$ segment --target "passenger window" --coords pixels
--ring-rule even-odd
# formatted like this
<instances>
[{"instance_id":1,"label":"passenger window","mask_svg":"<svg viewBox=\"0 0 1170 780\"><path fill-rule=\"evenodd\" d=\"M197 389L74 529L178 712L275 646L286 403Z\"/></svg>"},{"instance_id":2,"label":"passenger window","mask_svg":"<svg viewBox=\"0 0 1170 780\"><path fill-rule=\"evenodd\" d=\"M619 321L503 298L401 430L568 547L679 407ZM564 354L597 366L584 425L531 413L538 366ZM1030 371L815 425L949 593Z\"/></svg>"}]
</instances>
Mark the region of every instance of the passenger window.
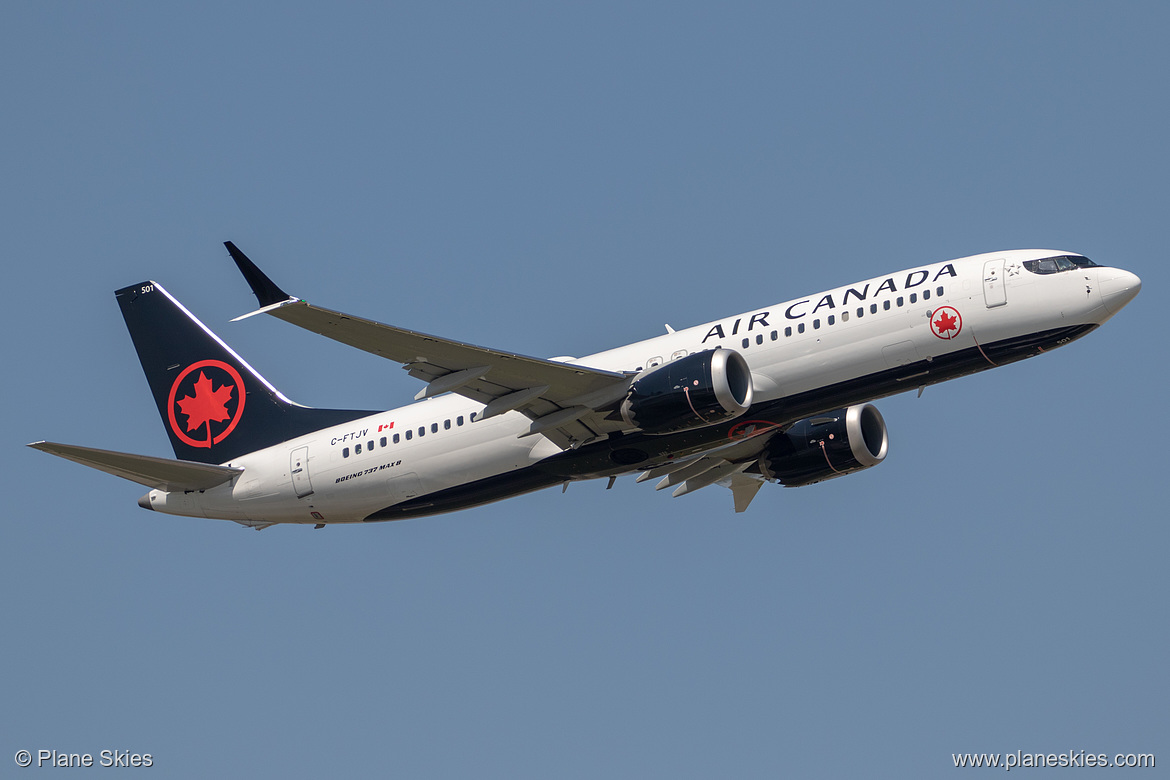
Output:
<instances>
[{"instance_id":1,"label":"passenger window","mask_svg":"<svg viewBox=\"0 0 1170 780\"><path fill-rule=\"evenodd\" d=\"M438 423L436 422L431 424L431 433L437 433L438 431Z\"/></svg>"},{"instance_id":2,"label":"passenger window","mask_svg":"<svg viewBox=\"0 0 1170 780\"><path fill-rule=\"evenodd\" d=\"M772 331L771 332L771 340L774 341L778 340L778 331L774 330Z\"/></svg>"},{"instance_id":3,"label":"passenger window","mask_svg":"<svg viewBox=\"0 0 1170 780\"><path fill-rule=\"evenodd\" d=\"M374 448L374 443L371 439L371 441L367 442L367 450L371 452Z\"/></svg>"},{"instance_id":4,"label":"passenger window","mask_svg":"<svg viewBox=\"0 0 1170 780\"><path fill-rule=\"evenodd\" d=\"M348 447L344 447L346 448L343 448L342 453L343 458L348 458L350 455L350 451Z\"/></svg>"},{"instance_id":5,"label":"passenger window","mask_svg":"<svg viewBox=\"0 0 1170 780\"><path fill-rule=\"evenodd\" d=\"M849 318L849 312L847 311L843 311L841 316L842 322L847 322Z\"/></svg>"},{"instance_id":6,"label":"passenger window","mask_svg":"<svg viewBox=\"0 0 1170 780\"><path fill-rule=\"evenodd\" d=\"M791 337L792 333L792 329L791 326L789 326L785 328L785 337Z\"/></svg>"},{"instance_id":7,"label":"passenger window","mask_svg":"<svg viewBox=\"0 0 1170 780\"><path fill-rule=\"evenodd\" d=\"M936 295L940 297L943 296L944 292L944 288L941 286L936 288Z\"/></svg>"},{"instance_id":8,"label":"passenger window","mask_svg":"<svg viewBox=\"0 0 1170 780\"><path fill-rule=\"evenodd\" d=\"M929 300L931 295L931 294L930 290L924 290L923 293L923 300Z\"/></svg>"},{"instance_id":9,"label":"passenger window","mask_svg":"<svg viewBox=\"0 0 1170 780\"><path fill-rule=\"evenodd\" d=\"M910 296L910 303L914 305L917 301L917 293L912 293Z\"/></svg>"},{"instance_id":10,"label":"passenger window","mask_svg":"<svg viewBox=\"0 0 1170 780\"><path fill-rule=\"evenodd\" d=\"M394 444L396 444L400 443L400 435L396 433L396 434L393 435L393 439L392 440Z\"/></svg>"},{"instance_id":11,"label":"passenger window","mask_svg":"<svg viewBox=\"0 0 1170 780\"><path fill-rule=\"evenodd\" d=\"M887 311L891 309L891 303L888 299L883 302L883 309Z\"/></svg>"},{"instance_id":12,"label":"passenger window","mask_svg":"<svg viewBox=\"0 0 1170 780\"><path fill-rule=\"evenodd\" d=\"M750 343L748 338L744 338L742 341L742 347L746 349L747 348L748 348Z\"/></svg>"},{"instance_id":13,"label":"passenger window","mask_svg":"<svg viewBox=\"0 0 1170 780\"><path fill-rule=\"evenodd\" d=\"M802 322L798 324L798 333L804 333L805 331L805 323Z\"/></svg>"},{"instance_id":14,"label":"passenger window","mask_svg":"<svg viewBox=\"0 0 1170 780\"><path fill-rule=\"evenodd\" d=\"M827 318L827 324L831 326L835 324L835 315L829 315Z\"/></svg>"},{"instance_id":15,"label":"passenger window","mask_svg":"<svg viewBox=\"0 0 1170 780\"><path fill-rule=\"evenodd\" d=\"M354 450L355 454L361 454L362 450L362 445L360 444L356 444Z\"/></svg>"},{"instance_id":16,"label":"passenger window","mask_svg":"<svg viewBox=\"0 0 1170 780\"><path fill-rule=\"evenodd\" d=\"M412 430L408 429L405 432L405 437L407 441L409 441L413 438L413 434Z\"/></svg>"},{"instance_id":17,"label":"passenger window","mask_svg":"<svg viewBox=\"0 0 1170 780\"><path fill-rule=\"evenodd\" d=\"M470 414L469 418L470 422L474 423L476 420L476 416L477 414L478 413L474 412Z\"/></svg>"},{"instance_id":18,"label":"passenger window","mask_svg":"<svg viewBox=\"0 0 1170 780\"><path fill-rule=\"evenodd\" d=\"M444 429L446 430L450 430L451 428L451 421L450 419L446 419L445 421L444 419Z\"/></svg>"},{"instance_id":19,"label":"passenger window","mask_svg":"<svg viewBox=\"0 0 1170 780\"><path fill-rule=\"evenodd\" d=\"M461 427L464 423L464 419L462 415L456 417L456 425Z\"/></svg>"},{"instance_id":20,"label":"passenger window","mask_svg":"<svg viewBox=\"0 0 1170 780\"><path fill-rule=\"evenodd\" d=\"M819 329L820 327L820 319L818 318L819 319L814 319L813 324L813 328L815 329Z\"/></svg>"},{"instance_id":21,"label":"passenger window","mask_svg":"<svg viewBox=\"0 0 1170 780\"><path fill-rule=\"evenodd\" d=\"M762 345L764 338L763 334L758 334L756 337L756 341L757 345Z\"/></svg>"},{"instance_id":22,"label":"passenger window","mask_svg":"<svg viewBox=\"0 0 1170 780\"><path fill-rule=\"evenodd\" d=\"M864 307L859 307L856 311L856 316L859 318L863 317L864 311Z\"/></svg>"},{"instance_id":23,"label":"passenger window","mask_svg":"<svg viewBox=\"0 0 1170 780\"><path fill-rule=\"evenodd\" d=\"M876 303L872 303L870 307L870 313L872 314L876 314L878 310L878 307Z\"/></svg>"},{"instance_id":24,"label":"passenger window","mask_svg":"<svg viewBox=\"0 0 1170 780\"><path fill-rule=\"evenodd\" d=\"M896 301L896 303L898 307L902 307L904 304L904 298L901 296L899 296Z\"/></svg>"},{"instance_id":25,"label":"passenger window","mask_svg":"<svg viewBox=\"0 0 1170 780\"><path fill-rule=\"evenodd\" d=\"M424 436L426 431L425 426L420 426L418 429L418 435L421 439Z\"/></svg>"}]
</instances>

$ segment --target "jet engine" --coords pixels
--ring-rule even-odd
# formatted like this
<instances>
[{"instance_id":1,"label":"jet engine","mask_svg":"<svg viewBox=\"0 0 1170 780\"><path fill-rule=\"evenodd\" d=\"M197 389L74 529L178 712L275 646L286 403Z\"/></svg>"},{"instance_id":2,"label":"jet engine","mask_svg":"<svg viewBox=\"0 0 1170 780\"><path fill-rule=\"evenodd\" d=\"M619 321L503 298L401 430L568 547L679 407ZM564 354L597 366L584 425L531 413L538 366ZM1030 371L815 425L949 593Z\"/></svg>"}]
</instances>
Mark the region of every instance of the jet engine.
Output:
<instances>
[{"instance_id":1,"label":"jet engine","mask_svg":"<svg viewBox=\"0 0 1170 780\"><path fill-rule=\"evenodd\" d=\"M663 434L711 425L739 417L751 406L753 396L751 373L745 358L734 350L716 348L673 360L644 373L635 380L620 408L621 417L630 425L650 434Z\"/></svg>"},{"instance_id":2,"label":"jet engine","mask_svg":"<svg viewBox=\"0 0 1170 780\"><path fill-rule=\"evenodd\" d=\"M871 404L853 406L799 421L784 432L774 435L768 442L759 462L761 472L770 479L775 479L785 486L793 487L811 484L875 466L885 458L888 448L887 428L879 411Z\"/></svg>"}]
</instances>

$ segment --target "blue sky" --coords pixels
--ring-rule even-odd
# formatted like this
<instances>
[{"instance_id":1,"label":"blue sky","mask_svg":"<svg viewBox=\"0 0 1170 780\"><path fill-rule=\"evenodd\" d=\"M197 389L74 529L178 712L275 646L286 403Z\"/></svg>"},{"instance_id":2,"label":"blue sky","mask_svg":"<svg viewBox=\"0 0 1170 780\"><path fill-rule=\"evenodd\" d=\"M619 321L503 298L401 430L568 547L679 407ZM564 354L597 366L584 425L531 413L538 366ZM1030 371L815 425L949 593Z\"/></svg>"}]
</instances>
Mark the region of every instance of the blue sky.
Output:
<instances>
[{"instance_id":1,"label":"blue sky","mask_svg":"<svg viewBox=\"0 0 1170 780\"><path fill-rule=\"evenodd\" d=\"M1147 752L1170 764L1167 594L1165 264L1170 10L1163 3L971 3L967 4L487 4L7 4L0 15L6 364L3 464L10 498L0 546L3 646L0 763L21 749L148 751L164 776L637 777L940 776L958 752ZM232 523L154 515L135 507L139 487L22 447L40 438L156 455L171 454L111 291L150 278L162 283L293 399L321 407L386 408L408 402L419 387L396 366L266 318L227 322L255 305L220 242L231 238L287 289L324 306L528 355L580 355L894 270L1001 248L1046 247L1072 250L1140 274L1144 293L1101 331L1047 356L878 403L891 429L891 455L877 469L803 489L765 488L744 516L717 487L675 500L631 479L575 485L453 515L365 527L244 529Z\"/></svg>"}]
</instances>

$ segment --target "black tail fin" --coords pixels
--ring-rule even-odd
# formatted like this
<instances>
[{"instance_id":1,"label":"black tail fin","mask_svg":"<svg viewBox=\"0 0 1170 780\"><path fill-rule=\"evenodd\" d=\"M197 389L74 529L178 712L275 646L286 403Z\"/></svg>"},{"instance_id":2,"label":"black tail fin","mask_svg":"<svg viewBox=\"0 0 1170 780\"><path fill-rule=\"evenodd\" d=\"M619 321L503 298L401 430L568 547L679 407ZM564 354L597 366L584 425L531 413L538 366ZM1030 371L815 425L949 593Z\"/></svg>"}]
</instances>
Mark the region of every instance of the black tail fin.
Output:
<instances>
[{"instance_id":1,"label":"black tail fin","mask_svg":"<svg viewBox=\"0 0 1170 780\"><path fill-rule=\"evenodd\" d=\"M158 284L150 281L120 289L115 293L177 458L204 463L225 463L240 456L322 428L341 424L373 413L368 411L313 409L297 405L286 398Z\"/></svg>"}]
</instances>

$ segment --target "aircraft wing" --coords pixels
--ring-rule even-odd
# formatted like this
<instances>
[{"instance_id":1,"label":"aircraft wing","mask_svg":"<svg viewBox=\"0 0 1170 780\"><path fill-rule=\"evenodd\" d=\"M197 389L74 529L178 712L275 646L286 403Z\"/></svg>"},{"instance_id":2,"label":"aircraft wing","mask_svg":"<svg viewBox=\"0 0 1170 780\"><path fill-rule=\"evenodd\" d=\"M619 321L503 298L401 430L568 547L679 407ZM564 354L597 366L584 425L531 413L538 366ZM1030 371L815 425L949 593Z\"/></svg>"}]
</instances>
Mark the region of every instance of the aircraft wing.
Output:
<instances>
[{"instance_id":1,"label":"aircraft wing","mask_svg":"<svg viewBox=\"0 0 1170 780\"><path fill-rule=\"evenodd\" d=\"M415 398L421 399L451 391L485 404L480 420L517 409L534 421L527 435L542 433L563 448L574 447L624 426L604 416L626 394L630 378L624 374L486 348L397 327L319 307L285 293L230 241L224 243L262 306L250 314L265 313L340 342L403 364L410 375L429 383Z\"/></svg>"}]
</instances>

